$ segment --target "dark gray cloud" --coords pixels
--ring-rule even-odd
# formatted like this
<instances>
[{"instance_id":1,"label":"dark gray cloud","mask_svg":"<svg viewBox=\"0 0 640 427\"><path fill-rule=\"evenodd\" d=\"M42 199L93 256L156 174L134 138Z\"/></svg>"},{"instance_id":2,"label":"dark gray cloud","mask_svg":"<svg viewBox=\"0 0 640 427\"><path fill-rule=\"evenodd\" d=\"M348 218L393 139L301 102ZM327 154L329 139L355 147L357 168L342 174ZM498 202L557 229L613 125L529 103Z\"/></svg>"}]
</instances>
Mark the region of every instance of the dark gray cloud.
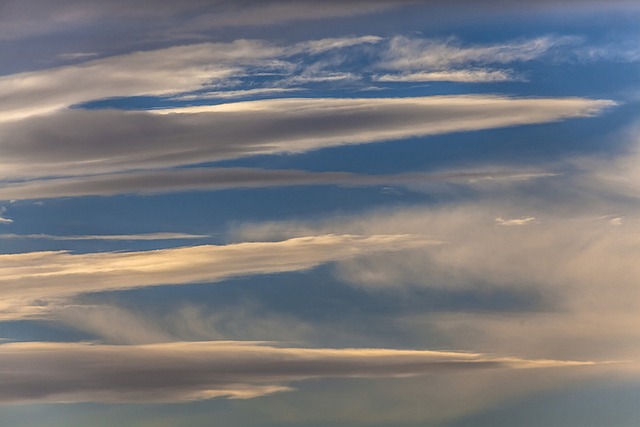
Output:
<instances>
[{"instance_id":1,"label":"dark gray cloud","mask_svg":"<svg viewBox=\"0 0 640 427\"><path fill-rule=\"evenodd\" d=\"M581 365L586 363L546 360L527 360L470 353L406 350L372 349L325 349L281 348L262 343L221 341L217 342L185 342L132 346L115 346L61 343L20 343L0 344L0 370L3 380L0 384L0 403L39 401L44 402L82 402L89 401L126 403L137 401L153 402L198 400L217 397L248 398L290 390L287 383L311 378L411 376L438 373L474 370L563 367Z\"/></svg>"}]
</instances>

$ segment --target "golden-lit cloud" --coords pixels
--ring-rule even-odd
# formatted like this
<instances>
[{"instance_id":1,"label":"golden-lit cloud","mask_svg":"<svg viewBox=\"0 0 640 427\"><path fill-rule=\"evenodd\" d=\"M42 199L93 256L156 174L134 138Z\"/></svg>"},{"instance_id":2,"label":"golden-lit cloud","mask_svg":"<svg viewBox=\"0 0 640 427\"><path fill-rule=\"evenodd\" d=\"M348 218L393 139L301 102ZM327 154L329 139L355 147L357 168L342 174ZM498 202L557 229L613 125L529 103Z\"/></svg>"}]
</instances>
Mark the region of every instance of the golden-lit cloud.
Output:
<instances>
[{"instance_id":1,"label":"golden-lit cloud","mask_svg":"<svg viewBox=\"0 0 640 427\"><path fill-rule=\"evenodd\" d=\"M379 236L325 235L298 238L277 242L247 242L222 246L206 245L137 252L113 252L78 254L63 252L38 252L0 255L0 318L7 319L40 313L43 308L33 302L53 300L84 293L109 291L159 285L214 282L231 277L305 270L328 262L339 261L378 251L390 252L409 247L431 245L438 243L423 236L398 235Z\"/></svg>"}]
</instances>

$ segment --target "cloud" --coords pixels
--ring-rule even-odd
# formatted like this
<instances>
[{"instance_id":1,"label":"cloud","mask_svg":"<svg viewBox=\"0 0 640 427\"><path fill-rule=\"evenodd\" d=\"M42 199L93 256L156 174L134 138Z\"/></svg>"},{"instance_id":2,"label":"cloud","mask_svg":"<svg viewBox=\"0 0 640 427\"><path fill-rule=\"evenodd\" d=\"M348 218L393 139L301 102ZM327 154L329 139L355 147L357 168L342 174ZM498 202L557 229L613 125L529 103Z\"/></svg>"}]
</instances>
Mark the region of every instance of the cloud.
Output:
<instances>
[{"instance_id":1,"label":"cloud","mask_svg":"<svg viewBox=\"0 0 640 427\"><path fill-rule=\"evenodd\" d=\"M205 245L137 252L110 252L79 254L64 252L38 252L0 255L0 318L7 319L41 313L48 301L84 293L101 292L159 285L216 282L230 277L306 270L325 263L339 261L377 251L395 251L406 247L432 245L438 243L421 236L350 236L327 235L299 238L278 242L253 242L232 244L224 246ZM43 302L44 307L38 307L37 301Z\"/></svg>"},{"instance_id":2,"label":"cloud","mask_svg":"<svg viewBox=\"0 0 640 427\"><path fill-rule=\"evenodd\" d=\"M341 172L324 172L318 173L295 170L272 170L245 168L180 168L167 170L156 170L67 178L33 180L19 183L7 184L0 188L0 200L23 200L86 196L90 195L109 196L120 194L153 194L188 191L211 191L227 189L258 188L284 186L334 185L353 186L398 185L415 189L436 183L482 184L497 182L515 182L554 176L552 173L532 170L509 171L503 170L452 171L444 173L410 173L390 175L370 175ZM43 238L39 234L30 238ZM136 235L136 240L144 236ZM97 236L101 238L109 238L109 236ZM16 234L15 238L25 237Z\"/></svg>"},{"instance_id":3,"label":"cloud","mask_svg":"<svg viewBox=\"0 0 640 427\"><path fill-rule=\"evenodd\" d=\"M13 223L13 220L8 218L3 217L2 215L6 212L6 208L4 207L0 207L0 224L9 224Z\"/></svg>"},{"instance_id":4,"label":"cloud","mask_svg":"<svg viewBox=\"0 0 640 427\"><path fill-rule=\"evenodd\" d=\"M239 158L262 154L299 153L322 148L483 129L560 121L572 118L593 116L614 105L612 101L577 98L544 98L528 99L478 95L474 96L441 96L410 98L343 99L324 98L310 99L277 99L140 112L124 111L88 111L74 110L3 124L0 128L0 176L7 179L96 174L137 169L150 169Z\"/></svg>"},{"instance_id":5,"label":"cloud","mask_svg":"<svg viewBox=\"0 0 640 427\"><path fill-rule=\"evenodd\" d=\"M345 283L374 292L418 292L425 288L454 295L463 300L482 301L477 295L486 291L529 302L530 306L496 312L495 306L479 307L471 313L467 305L448 307L446 311L409 315L397 328L406 332L408 328L427 342L437 339L445 345L481 351L517 352L531 357L635 360L638 350L637 329L640 295L636 282L640 272L637 260L640 255L640 223L636 215L637 198L623 224L613 226L603 212L621 209L621 205L612 205L607 198L597 199L595 194L580 187L573 188L577 192L563 201L546 200L536 193L563 185L573 185L571 178L561 177L562 183L528 187L525 192L513 191L473 201L436 207L415 207L339 217L316 222L292 221L247 225L239 230L237 237L267 239L306 233L335 232L424 234L446 243L416 250L409 249L383 255L371 254L336 264L336 273ZM576 202L576 196L588 199ZM503 227L494 218L502 218Z\"/></svg>"},{"instance_id":6,"label":"cloud","mask_svg":"<svg viewBox=\"0 0 640 427\"><path fill-rule=\"evenodd\" d=\"M502 217L498 217L496 218L495 219L496 223L503 226L520 226L529 224L535 221L537 219L534 217L528 217L509 219L503 219Z\"/></svg>"},{"instance_id":7,"label":"cloud","mask_svg":"<svg viewBox=\"0 0 640 427\"><path fill-rule=\"evenodd\" d=\"M214 99L228 99L248 97L252 97L256 95L270 95L289 92L293 92L301 90L300 88L259 88L255 89L237 90L215 91L203 92L195 94L177 96L171 99L179 101Z\"/></svg>"},{"instance_id":8,"label":"cloud","mask_svg":"<svg viewBox=\"0 0 640 427\"><path fill-rule=\"evenodd\" d=\"M245 399L291 390L287 383L313 378L398 377L492 369L499 370L583 366L593 363L550 360L526 360L513 357L498 357L481 354L416 350L366 349L330 349L284 348L257 342L218 341L214 342L183 342L130 346L115 346L72 343L0 343L0 368L3 378L0 388L0 403L29 402L169 402L198 400L222 397Z\"/></svg>"},{"instance_id":9,"label":"cloud","mask_svg":"<svg viewBox=\"0 0 640 427\"><path fill-rule=\"evenodd\" d=\"M145 95L170 95L198 90L219 81L223 81L237 74L242 67L262 64L284 53L283 49L263 42L240 40L230 43L206 43L141 52L90 61L79 64L40 71L36 71L0 76L0 84L2 121L9 121L36 115L49 113L91 100L114 97L127 97Z\"/></svg>"},{"instance_id":10,"label":"cloud","mask_svg":"<svg viewBox=\"0 0 640 427\"><path fill-rule=\"evenodd\" d=\"M396 36L390 40L387 52L378 66L382 68L407 71L412 70L450 70L457 67L466 67L470 65L501 64L507 64L534 60L546 54L552 49L556 47L569 45L575 43L576 39L572 37L556 37L548 36L515 42L487 45L461 46L459 42L453 39L445 41L430 39L409 38L402 36ZM464 69L460 71L470 72Z\"/></svg>"},{"instance_id":11,"label":"cloud","mask_svg":"<svg viewBox=\"0 0 640 427\"><path fill-rule=\"evenodd\" d=\"M219 98L266 94L309 83L359 81L370 76L363 69L371 68L400 71L396 74L373 75L374 80L403 82L418 81L491 82L522 79L509 70L491 69L485 67L537 59L553 50L575 43L576 38L547 36L534 39L487 45L463 45L455 40L441 40L398 36L388 39L372 36L315 39L287 45L263 40L238 40L231 42L210 42L139 51L80 62L76 64L0 76L1 123L62 110L72 106L107 98L150 96L170 97L174 100L198 99L199 92L206 90L201 99L206 99L214 95ZM347 59L353 48L367 55L367 62L354 69ZM248 76L272 75L259 88L241 85ZM67 54L63 58L87 59L89 54ZM287 77L274 79L274 74Z\"/></svg>"},{"instance_id":12,"label":"cloud","mask_svg":"<svg viewBox=\"0 0 640 427\"><path fill-rule=\"evenodd\" d=\"M0 239L38 239L49 240L72 241L92 240L135 241L171 240L176 239L201 239L211 236L205 235L197 235L182 233L177 233L161 232L159 233L131 234L129 235L77 235L67 236L43 234L0 234Z\"/></svg>"},{"instance_id":13,"label":"cloud","mask_svg":"<svg viewBox=\"0 0 640 427\"><path fill-rule=\"evenodd\" d=\"M521 79L510 72L501 70L471 69L473 70L455 70L447 71L425 72L394 74L386 74L375 77L375 80L381 82L419 82L442 81L466 83L488 83L493 82L516 81Z\"/></svg>"},{"instance_id":14,"label":"cloud","mask_svg":"<svg viewBox=\"0 0 640 427\"><path fill-rule=\"evenodd\" d=\"M615 218L613 218L608 221L609 223L609 224L617 226L623 224L623 218L617 217Z\"/></svg>"},{"instance_id":15,"label":"cloud","mask_svg":"<svg viewBox=\"0 0 640 427\"><path fill-rule=\"evenodd\" d=\"M117 31L109 25L120 21L120 27L129 35L137 34L139 39L146 40L153 36L165 39L202 35L216 28L239 26L260 26L280 24L285 22L343 17L377 12L415 2L399 0L352 0L348 1L326 0L320 5L312 0L250 0L239 3L232 0L187 0L177 3L165 0L155 1L142 0L132 4L124 0L113 0L108 2L69 0L35 0L17 1L9 0L0 6L0 39L8 40L53 35L91 27L100 23L106 31Z\"/></svg>"}]
</instances>

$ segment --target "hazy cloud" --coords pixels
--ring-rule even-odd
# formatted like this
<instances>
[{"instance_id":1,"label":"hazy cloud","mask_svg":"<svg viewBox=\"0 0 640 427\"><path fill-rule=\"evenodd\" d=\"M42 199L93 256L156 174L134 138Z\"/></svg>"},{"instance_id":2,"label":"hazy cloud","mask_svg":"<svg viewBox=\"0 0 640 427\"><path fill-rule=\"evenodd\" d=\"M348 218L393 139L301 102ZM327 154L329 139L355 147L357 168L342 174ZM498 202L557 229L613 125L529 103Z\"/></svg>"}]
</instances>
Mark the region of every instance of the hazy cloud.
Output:
<instances>
[{"instance_id":1,"label":"hazy cloud","mask_svg":"<svg viewBox=\"0 0 640 427\"><path fill-rule=\"evenodd\" d=\"M431 245L438 243L421 236L367 236L327 235L299 238L278 242L253 242L232 244L224 246L206 245L136 252L113 252L78 254L63 252L38 252L0 255L0 319L10 319L17 316L37 314L47 307L39 308L33 302L52 300L84 293L129 289L138 287L219 281L229 277L305 270L327 262L340 261L377 251L391 252L409 247Z\"/></svg>"},{"instance_id":2,"label":"hazy cloud","mask_svg":"<svg viewBox=\"0 0 640 427\"><path fill-rule=\"evenodd\" d=\"M171 240L176 239L201 239L211 236L205 235L197 235L182 233L159 232L159 233L130 234L128 235L73 235L67 236L43 234L0 234L0 239L36 239L51 240L70 241L93 240L135 241Z\"/></svg>"}]
</instances>

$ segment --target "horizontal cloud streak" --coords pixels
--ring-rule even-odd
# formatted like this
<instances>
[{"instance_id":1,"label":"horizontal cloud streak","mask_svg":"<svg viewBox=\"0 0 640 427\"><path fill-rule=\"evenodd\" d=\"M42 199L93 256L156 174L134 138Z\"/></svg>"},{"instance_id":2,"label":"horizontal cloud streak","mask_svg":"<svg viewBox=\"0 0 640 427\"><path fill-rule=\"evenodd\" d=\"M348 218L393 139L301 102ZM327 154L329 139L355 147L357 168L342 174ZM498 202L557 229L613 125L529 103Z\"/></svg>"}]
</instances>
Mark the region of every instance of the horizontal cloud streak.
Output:
<instances>
[{"instance_id":1,"label":"horizontal cloud streak","mask_svg":"<svg viewBox=\"0 0 640 427\"><path fill-rule=\"evenodd\" d=\"M326 235L291 239L279 242L261 242L241 243L222 246L207 245L137 252L73 254L65 252L41 252L0 255L0 319L10 319L31 311L30 303L37 300L42 301L84 293L129 289L139 287L190 283L213 282L236 276L285 272L309 269L324 263L343 260L379 251L387 252L419 246L431 245L437 243L422 236L397 235L377 236Z\"/></svg>"},{"instance_id":2,"label":"horizontal cloud streak","mask_svg":"<svg viewBox=\"0 0 640 427\"><path fill-rule=\"evenodd\" d=\"M218 397L249 398L290 390L286 383L314 378L375 377L408 376L483 369L509 369L563 367L586 365L591 363L548 360L526 360L513 357L498 357L472 353L378 349L316 349L275 347L260 343L222 341L218 342L184 342L131 346L116 346L81 344L29 343L0 344L0 372L4 380L0 384L0 403L25 402L168 402L198 400Z\"/></svg>"},{"instance_id":3,"label":"horizontal cloud streak","mask_svg":"<svg viewBox=\"0 0 640 427\"><path fill-rule=\"evenodd\" d=\"M182 233L174 233L162 232L160 233L132 234L126 235L77 235L67 236L44 234L0 234L0 239L39 239L48 240L71 241L94 240L132 241L174 240L175 239L201 239L211 236L205 235L197 235Z\"/></svg>"},{"instance_id":4,"label":"horizontal cloud streak","mask_svg":"<svg viewBox=\"0 0 640 427\"><path fill-rule=\"evenodd\" d=\"M521 79L507 71L495 70L471 69L473 70L455 70L427 72L396 74L387 74L376 77L376 80L380 82L419 82L442 81L466 83L478 83L499 82L519 80Z\"/></svg>"},{"instance_id":5,"label":"horizontal cloud streak","mask_svg":"<svg viewBox=\"0 0 640 427\"><path fill-rule=\"evenodd\" d=\"M507 171L501 170L455 171L437 174L413 173L390 175L368 175L339 172L316 173L296 170L273 170L242 168L183 168L168 170L135 172L66 178L35 180L12 184L7 184L0 188L0 200L23 200L86 196L90 195L107 196L122 194L155 194L188 191L210 191L228 189L257 188L285 186L333 185L350 186L389 185L414 186L419 184L438 183L458 183L469 184L492 181L519 181L552 176L554 174L537 171Z\"/></svg>"},{"instance_id":6,"label":"horizontal cloud streak","mask_svg":"<svg viewBox=\"0 0 640 427\"><path fill-rule=\"evenodd\" d=\"M417 98L342 99L277 99L145 112L99 111L68 111L5 124L0 129L0 177L10 179L93 174L138 169L147 169L225 160L262 154L299 153L322 148L466 131L558 121L571 118L592 116L615 104L611 101L579 98L549 98L523 99L492 96L434 96Z\"/></svg>"}]
</instances>

